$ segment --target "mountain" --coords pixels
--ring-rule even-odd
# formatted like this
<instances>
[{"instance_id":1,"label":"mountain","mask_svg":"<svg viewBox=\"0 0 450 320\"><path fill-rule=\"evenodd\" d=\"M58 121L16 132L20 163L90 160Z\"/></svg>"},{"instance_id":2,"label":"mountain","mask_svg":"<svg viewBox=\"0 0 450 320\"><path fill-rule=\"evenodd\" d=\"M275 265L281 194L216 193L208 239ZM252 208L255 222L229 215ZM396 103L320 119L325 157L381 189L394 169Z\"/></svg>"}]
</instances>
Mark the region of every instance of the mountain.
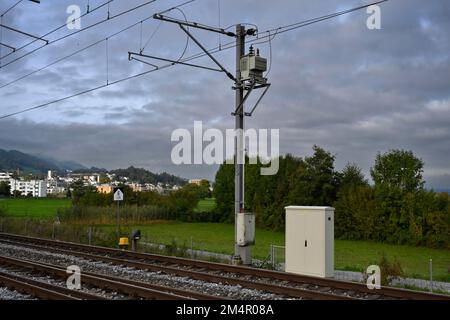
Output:
<instances>
[{"instance_id":1,"label":"mountain","mask_svg":"<svg viewBox=\"0 0 450 320\"><path fill-rule=\"evenodd\" d=\"M59 171L85 169L83 165L70 161L59 161L52 159L30 155L16 150L12 150L8 151L0 149L0 170L7 170L12 171L18 169L24 172L37 174L38 173L46 174L48 170Z\"/></svg>"}]
</instances>

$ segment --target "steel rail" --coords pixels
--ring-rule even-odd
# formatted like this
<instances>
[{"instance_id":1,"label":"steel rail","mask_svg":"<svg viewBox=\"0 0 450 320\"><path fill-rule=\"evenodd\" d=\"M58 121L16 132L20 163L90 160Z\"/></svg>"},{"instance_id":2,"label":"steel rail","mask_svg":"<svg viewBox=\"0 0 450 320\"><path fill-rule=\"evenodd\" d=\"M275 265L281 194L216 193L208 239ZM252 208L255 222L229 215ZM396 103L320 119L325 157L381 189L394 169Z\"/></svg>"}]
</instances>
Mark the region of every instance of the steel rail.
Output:
<instances>
[{"instance_id":1,"label":"steel rail","mask_svg":"<svg viewBox=\"0 0 450 320\"><path fill-rule=\"evenodd\" d=\"M82 271L82 278L84 282L91 283L92 278L99 278L130 285L137 287L141 287L152 290L156 290L159 296L156 296L156 298L173 298L171 297L180 298L188 298L202 300L228 300L228 298L208 295L192 291L178 289L176 288L170 288L158 285L154 285L149 283L135 281L130 279L122 278L101 274ZM40 263L28 260L12 258L4 256L0 256L0 264L11 265L22 268L27 269L37 270L41 272L52 274L59 277L64 278L67 276L66 271L63 267L53 265L45 263ZM159 292L164 292L160 296ZM110 285L109 281L107 285Z\"/></svg>"},{"instance_id":2,"label":"steel rail","mask_svg":"<svg viewBox=\"0 0 450 320\"><path fill-rule=\"evenodd\" d=\"M40 299L55 300L82 300L79 298L73 294L71 295L64 293L64 288L30 279L23 277L2 272L0 272L0 284L9 288L9 289L16 290L22 293L26 293L32 296Z\"/></svg>"},{"instance_id":3,"label":"steel rail","mask_svg":"<svg viewBox=\"0 0 450 320\"><path fill-rule=\"evenodd\" d=\"M191 300L195 298L175 294L167 291L154 290L151 286L145 287L140 283L136 282L126 282L116 277L105 277L102 275L84 272L82 274L82 281L87 284L104 289L108 289L114 291L126 294L132 297L147 299L180 300ZM51 265L38 263L27 260L18 259L2 256L0 256L0 265L13 265L25 269L29 269L49 274L65 279L67 276L66 270L60 267L56 267ZM74 296L77 292L65 288L61 288L68 290L66 293L74 292ZM92 300L96 297L88 296Z\"/></svg>"}]
</instances>

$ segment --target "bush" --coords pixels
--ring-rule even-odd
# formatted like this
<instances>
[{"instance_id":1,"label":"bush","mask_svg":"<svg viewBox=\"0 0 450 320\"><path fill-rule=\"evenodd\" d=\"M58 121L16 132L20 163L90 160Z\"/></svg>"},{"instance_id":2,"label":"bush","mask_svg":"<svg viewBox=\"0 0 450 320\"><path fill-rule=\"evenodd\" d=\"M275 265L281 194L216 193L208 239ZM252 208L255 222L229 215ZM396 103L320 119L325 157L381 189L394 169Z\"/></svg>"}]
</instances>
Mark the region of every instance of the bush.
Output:
<instances>
[{"instance_id":1,"label":"bush","mask_svg":"<svg viewBox=\"0 0 450 320\"><path fill-rule=\"evenodd\" d=\"M393 280L402 277L404 273L400 263L395 257L393 262L388 259L384 253L383 253L378 264L380 268L381 272L381 285L384 286L389 286Z\"/></svg>"}]
</instances>

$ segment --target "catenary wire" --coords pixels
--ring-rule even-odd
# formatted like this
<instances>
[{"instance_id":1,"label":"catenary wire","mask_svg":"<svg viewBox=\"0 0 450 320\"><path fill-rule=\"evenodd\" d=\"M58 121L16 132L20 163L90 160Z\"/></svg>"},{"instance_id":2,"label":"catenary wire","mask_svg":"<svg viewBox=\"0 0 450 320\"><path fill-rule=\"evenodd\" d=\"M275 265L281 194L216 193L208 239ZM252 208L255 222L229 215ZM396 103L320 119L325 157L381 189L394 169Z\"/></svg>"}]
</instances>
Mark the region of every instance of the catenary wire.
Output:
<instances>
[{"instance_id":1,"label":"catenary wire","mask_svg":"<svg viewBox=\"0 0 450 320\"><path fill-rule=\"evenodd\" d=\"M108 4L109 3L115 0L108 0L108 1L94 8L86 13L75 19L72 21L76 21L79 20L89 14L92 13ZM54 29L39 37L40 38L44 38L52 34L65 27L66 27L66 23ZM31 41L18 48L15 52L18 52L39 40L35 39ZM0 59L1 60L11 55L13 53L9 53L4 56L1 56ZM45 46L45 45L41 47L39 48L41 48Z\"/></svg>"},{"instance_id":2,"label":"catenary wire","mask_svg":"<svg viewBox=\"0 0 450 320\"><path fill-rule=\"evenodd\" d=\"M0 116L0 120L34 110L44 108L50 105L70 99L82 95L95 91L123 82L149 74L176 65L176 61L151 70L149 70L130 76L102 85L76 93L65 97L32 107L24 109L11 113ZM271 31L278 31L278 34L287 32L325 20L330 18L321 19L325 17L307 20L308 22L303 21L298 23L272 29ZM193 60L208 55L205 53L201 53L179 60L182 62ZM230 49L236 46L235 44L229 43L230 45L226 47L212 49L209 53L213 54L221 51ZM347 13L355 11L372 5L374 3L345 11ZM261 38L248 41L247 43L251 43L261 39ZM384 0L376 3L386 2L388 0ZM346 14L341 12L339 15ZM268 29L269 36L269 38L271 35ZM262 38L268 37L267 35Z\"/></svg>"},{"instance_id":3,"label":"catenary wire","mask_svg":"<svg viewBox=\"0 0 450 320\"><path fill-rule=\"evenodd\" d=\"M7 63L2 66L3 67L7 66L15 62L20 60L25 57L41 49L46 46L50 45L65 39L80 33L107 22L126 14L158 1L159 0L152 0L146 2L142 4L121 12L117 14L103 20L99 21L84 28L76 31L72 33L62 36L56 39L51 41L47 44L39 47L13 60ZM109 1L110 2L113 0Z\"/></svg>"},{"instance_id":4,"label":"catenary wire","mask_svg":"<svg viewBox=\"0 0 450 320\"><path fill-rule=\"evenodd\" d=\"M0 17L3 17L5 15L19 4L24 0L20 0L18 1L2 13L1 12Z\"/></svg>"}]
</instances>

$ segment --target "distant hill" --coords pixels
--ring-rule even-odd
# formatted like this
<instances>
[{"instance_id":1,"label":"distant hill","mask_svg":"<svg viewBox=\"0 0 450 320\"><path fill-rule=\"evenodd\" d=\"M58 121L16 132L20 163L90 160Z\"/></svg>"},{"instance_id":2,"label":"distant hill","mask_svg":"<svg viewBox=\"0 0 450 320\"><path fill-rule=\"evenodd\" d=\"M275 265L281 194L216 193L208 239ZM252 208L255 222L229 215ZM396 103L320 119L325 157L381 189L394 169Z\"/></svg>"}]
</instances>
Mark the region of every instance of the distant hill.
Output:
<instances>
[{"instance_id":1,"label":"distant hill","mask_svg":"<svg viewBox=\"0 0 450 320\"><path fill-rule=\"evenodd\" d=\"M59 161L52 159L30 155L16 150L12 150L8 151L0 149L0 170L9 171L17 170L18 169L23 172L31 173L35 174L39 173L46 174L48 170L58 171L63 172L67 170L74 170L87 169L83 165L70 161Z\"/></svg>"},{"instance_id":2,"label":"distant hill","mask_svg":"<svg viewBox=\"0 0 450 320\"><path fill-rule=\"evenodd\" d=\"M130 180L144 184L145 183L157 184L159 182L166 184L175 185L185 185L188 181L184 179L167 173L157 174L151 172L145 169L140 168L136 168L132 166L127 169L122 169L114 170L110 171L111 174L115 174L118 179L121 179L127 176Z\"/></svg>"},{"instance_id":3,"label":"distant hill","mask_svg":"<svg viewBox=\"0 0 450 320\"><path fill-rule=\"evenodd\" d=\"M107 169L94 167L89 168L72 161L58 161L47 157L35 156L15 150L5 151L7 150L0 149L0 171L14 171L18 169L23 173L40 174L46 174L48 170L63 173L68 170L69 170L75 173L108 173ZM154 184L161 183L173 185L185 185L187 180L167 173L157 174L141 168L130 167L126 169L111 170L110 173L115 174L118 179L127 177L132 181L143 183L150 183Z\"/></svg>"}]
</instances>

